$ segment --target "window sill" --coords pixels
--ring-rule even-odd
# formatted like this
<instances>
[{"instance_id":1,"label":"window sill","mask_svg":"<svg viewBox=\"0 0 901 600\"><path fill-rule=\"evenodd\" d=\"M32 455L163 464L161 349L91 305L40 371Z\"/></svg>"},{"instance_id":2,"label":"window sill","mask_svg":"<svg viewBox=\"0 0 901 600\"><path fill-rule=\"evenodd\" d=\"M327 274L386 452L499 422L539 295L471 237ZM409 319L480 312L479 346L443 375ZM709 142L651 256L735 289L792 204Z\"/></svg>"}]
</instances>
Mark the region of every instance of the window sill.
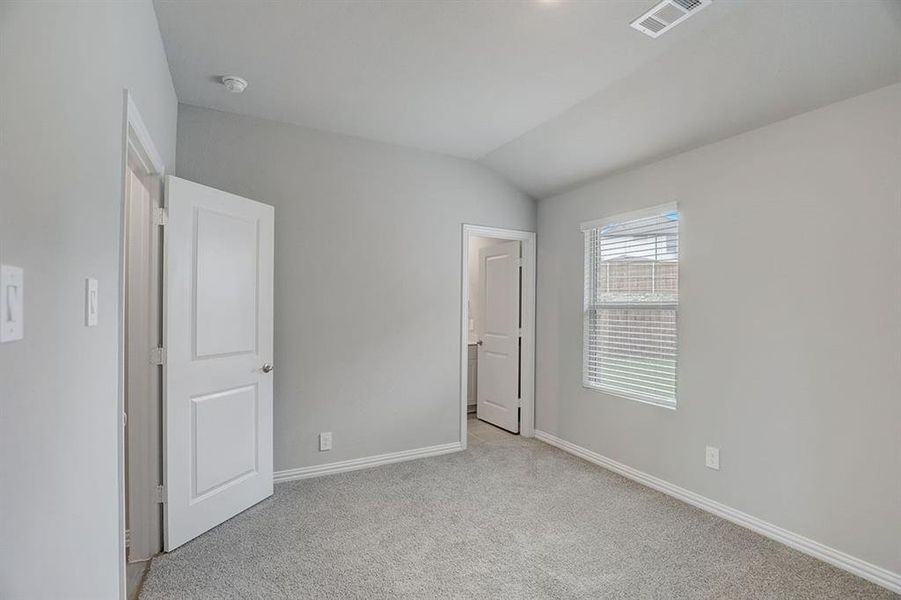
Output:
<instances>
[{"instance_id":1,"label":"window sill","mask_svg":"<svg viewBox=\"0 0 901 600\"><path fill-rule=\"evenodd\" d=\"M635 393L630 393L619 389L601 386L594 386L583 383L583 388L590 391L647 404L671 410L676 410L677 406L676 401L670 401Z\"/></svg>"}]
</instances>

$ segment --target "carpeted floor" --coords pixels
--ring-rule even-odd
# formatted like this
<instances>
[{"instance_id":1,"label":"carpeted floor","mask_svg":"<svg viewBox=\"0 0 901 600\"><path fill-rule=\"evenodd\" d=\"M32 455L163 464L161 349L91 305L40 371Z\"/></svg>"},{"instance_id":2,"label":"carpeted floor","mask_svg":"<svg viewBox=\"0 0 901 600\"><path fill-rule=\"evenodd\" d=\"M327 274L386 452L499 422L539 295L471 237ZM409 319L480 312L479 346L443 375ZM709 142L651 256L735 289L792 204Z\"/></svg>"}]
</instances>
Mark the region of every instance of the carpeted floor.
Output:
<instances>
[{"instance_id":1,"label":"carpeted floor","mask_svg":"<svg viewBox=\"0 0 901 600\"><path fill-rule=\"evenodd\" d=\"M274 496L181 548L153 560L140 596L142 600L308 599L479 599L722 598L813 599L894 598L893 594L856 577L542 443L514 436L481 422L470 420L469 449L465 452L277 485Z\"/></svg>"}]
</instances>

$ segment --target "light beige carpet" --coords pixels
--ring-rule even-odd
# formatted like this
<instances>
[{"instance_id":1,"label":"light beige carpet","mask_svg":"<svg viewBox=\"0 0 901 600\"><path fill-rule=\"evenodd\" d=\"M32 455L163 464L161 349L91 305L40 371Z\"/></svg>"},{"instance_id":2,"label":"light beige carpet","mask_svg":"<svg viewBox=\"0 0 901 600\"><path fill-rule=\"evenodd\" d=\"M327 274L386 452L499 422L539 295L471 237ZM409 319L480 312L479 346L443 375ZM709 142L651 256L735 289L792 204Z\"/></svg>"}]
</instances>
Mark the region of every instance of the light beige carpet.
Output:
<instances>
[{"instance_id":1,"label":"light beige carpet","mask_svg":"<svg viewBox=\"0 0 901 600\"><path fill-rule=\"evenodd\" d=\"M896 596L863 580L542 443L507 434L487 424L471 421L468 451L343 474L276 485L274 496L181 548L154 560L143 586L141 600L272 599L478 599L718 598L817 599L891 598Z\"/></svg>"}]
</instances>

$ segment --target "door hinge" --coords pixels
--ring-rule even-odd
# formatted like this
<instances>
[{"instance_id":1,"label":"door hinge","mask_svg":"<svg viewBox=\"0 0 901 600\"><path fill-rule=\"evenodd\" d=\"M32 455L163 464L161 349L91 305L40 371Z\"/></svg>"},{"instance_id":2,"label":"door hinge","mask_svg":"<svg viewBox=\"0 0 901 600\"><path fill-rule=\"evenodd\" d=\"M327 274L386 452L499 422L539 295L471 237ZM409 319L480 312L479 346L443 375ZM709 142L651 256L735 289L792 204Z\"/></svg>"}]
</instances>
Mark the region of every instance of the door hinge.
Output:
<instances>
[{"instance_id":1,"label":"door hinge","mask_svg":"<svg viewBox=\"0 0 901 600\"><path fill-rule=\"evenodd\" d=\"M524 265L524 259L522 258L516 258L515 261L515 265L518 267L523 267Z\"/></svg>"},{"instance_id":2,"label":"door hinge","mask_svg":"<svg viewBox=\"0 0 901 600\"><path fill-rule=\"evenodd\" d=\"M161 347L152 348L150 352L150 358L151 364L160 366L166 364L167 354L166 349Z\"/></svg>"},{"instance_id":3,"label":"door hinge","mask_svg":"<svg viewBox=\"0 0 901 600\"><path fill-rule=\"evenodd\" d=\"M155 207L153 211L153 222L155 226L164 226L168 224L168 212L166 208L160 207Z\"/></svg>"},{"instance_id":4,"label":"door hinge","mask_svg":"<svg viewBox=\"0 0 901 600\"><path fill-rule=\"evenodd\" d=\"M166 502L165 495L165 487L162 485L157 485L154 494L155 494L154 498L154 502L162 504Z\"/></svg>"}]
</instances>

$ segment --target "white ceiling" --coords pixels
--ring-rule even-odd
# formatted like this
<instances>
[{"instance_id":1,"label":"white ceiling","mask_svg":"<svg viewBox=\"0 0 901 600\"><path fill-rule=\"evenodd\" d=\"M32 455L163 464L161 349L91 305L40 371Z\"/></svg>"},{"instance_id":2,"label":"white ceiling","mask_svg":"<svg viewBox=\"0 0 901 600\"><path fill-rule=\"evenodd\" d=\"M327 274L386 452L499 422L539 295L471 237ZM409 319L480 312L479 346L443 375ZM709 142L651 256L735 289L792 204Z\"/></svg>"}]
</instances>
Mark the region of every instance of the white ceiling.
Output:
<instances>
[{"instance_id":1,"label":"white ceiling","mask_svg":"<svg viewBox=\"0 0 901 600\"><path fill-rule=\"evenodd\" d=\"M156 8L176 88L181 102L481 160L539 198L590 178L717 139L901 80L901 3L897 0L720 0L655 41L627 26L655 0L380 1L182 2L156 0ZM244 95L230 95L215 80L233 72L251 82Z\"/></svg>"}]
</instances>

